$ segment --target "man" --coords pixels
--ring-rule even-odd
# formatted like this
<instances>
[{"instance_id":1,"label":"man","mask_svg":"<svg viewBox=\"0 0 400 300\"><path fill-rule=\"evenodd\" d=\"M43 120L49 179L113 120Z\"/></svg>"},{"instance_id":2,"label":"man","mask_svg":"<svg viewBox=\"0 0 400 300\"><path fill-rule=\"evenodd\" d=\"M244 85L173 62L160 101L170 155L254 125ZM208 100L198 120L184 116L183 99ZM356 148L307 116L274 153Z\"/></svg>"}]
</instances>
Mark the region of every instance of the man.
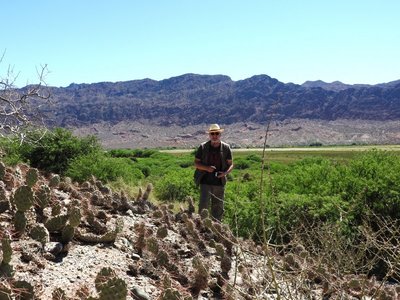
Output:
<instances>
[{"instance_id":1,"label":"man","mask_svg":"<svg viewBox=\"0 0 400 300\"><path fill-rule=\"evenodd\" d=\"M204 173L200 181L200 192L199 213L204 209L208 209L210 200L211 200L211 216L217 220L221 221L224 211L224 197L225 185L227 180L226 177L233 169L233 160L231 150L229 145L221 141L221 135L224 130L217 124L211 124L208 130L209 141L202 143L197 150L194 163L196 168Z\"/></svg>"}]
</instances>

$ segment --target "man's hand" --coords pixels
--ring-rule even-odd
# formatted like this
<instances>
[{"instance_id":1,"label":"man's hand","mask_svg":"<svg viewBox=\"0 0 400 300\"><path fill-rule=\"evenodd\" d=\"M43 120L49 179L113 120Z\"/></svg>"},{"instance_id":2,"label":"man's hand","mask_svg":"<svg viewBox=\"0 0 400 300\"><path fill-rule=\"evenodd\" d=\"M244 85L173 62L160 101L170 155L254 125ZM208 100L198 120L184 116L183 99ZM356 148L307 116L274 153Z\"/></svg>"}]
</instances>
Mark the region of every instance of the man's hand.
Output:
<instances>
[{"instance_id":1,"label":"man's hand","mask_svg":"<svg viewBox=\"0 0 400 300\"><path fill-rule=\"evenodd\" d=\"M215 166L209 166L207 170L209 173L215 172L216 168Z\"/></svg>"},{"instance_id":2,"label":"man's hand","mask_svg":"<svg viewBox=\"0 0 400 300\"><path fill-rule=\"evenodd\" d=\"M226 176L226 173L221 171L219 171L217 175L218 178L222 178L222 177Z\"/></svg>"}]
</instances>

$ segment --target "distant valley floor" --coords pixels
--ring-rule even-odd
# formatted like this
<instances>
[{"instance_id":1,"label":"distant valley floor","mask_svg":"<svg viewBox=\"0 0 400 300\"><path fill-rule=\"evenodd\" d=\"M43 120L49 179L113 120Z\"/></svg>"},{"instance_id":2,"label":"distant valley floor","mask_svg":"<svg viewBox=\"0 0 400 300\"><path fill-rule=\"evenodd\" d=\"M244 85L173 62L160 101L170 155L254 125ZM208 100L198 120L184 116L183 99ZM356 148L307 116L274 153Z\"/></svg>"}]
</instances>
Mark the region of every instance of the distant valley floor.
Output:
<instances>
[{"instance_id":1,"label":"distant valley floor","mask_svg":"<svg viewBox=\"0 0 400 300\"><path fill-rule=\"evenodd\" d=\"M295 119L270 123L266 144L272 147L301 146L306 146L317 143L324 145L378 144L400 144L400 121L337 120L333 121ZM96 135L106 149L127 148L192 148L208 138L206 132L209 124L193 125L183 127L175 125L169 126L159 126L146 121L122 122L113 125L106 123L100 123L78 128L73 128L74 134L79 136ZM229 125L220 124L225 130L223 134L223 140L229 143L233 147L237 148L260 147L264 145L267 124L243 123L237 123Z\"/></svg>"}]
</instances>

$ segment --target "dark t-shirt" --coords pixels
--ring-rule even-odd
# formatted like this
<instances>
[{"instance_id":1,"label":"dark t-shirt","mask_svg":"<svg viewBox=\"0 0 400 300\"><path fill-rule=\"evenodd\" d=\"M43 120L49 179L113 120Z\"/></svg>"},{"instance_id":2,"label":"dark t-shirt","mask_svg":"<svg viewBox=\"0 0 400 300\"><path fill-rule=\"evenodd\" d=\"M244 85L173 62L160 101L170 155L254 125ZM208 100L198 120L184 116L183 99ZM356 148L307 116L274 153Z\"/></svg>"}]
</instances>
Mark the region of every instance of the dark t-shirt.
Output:
<instances>
[{"instance_id":1,"label":"dark t-shirt","mask_svg":"<svg viewBox=\"0 0 400 300\"><path fill-rule=\"evenodd\" d=\"M200 183L202 184L215 185L223 185L221 179L216 176L216 173L220 171L224 171L226 170L222 170L222 163L221 159L220 146L216 147L214 147L210 145L207 160L207 165L211 166L215 166L216 168L215 172L209 173L208 171L206 174L202 179ZM195 157L198 159L202 160L203 150L201 146L200 146L197 151ZM230 160L232 159L232 155L230 149L226 155L226 160ZM203 165L204 164L206 163L202 161Z\"/></svg>"}]
</instances>

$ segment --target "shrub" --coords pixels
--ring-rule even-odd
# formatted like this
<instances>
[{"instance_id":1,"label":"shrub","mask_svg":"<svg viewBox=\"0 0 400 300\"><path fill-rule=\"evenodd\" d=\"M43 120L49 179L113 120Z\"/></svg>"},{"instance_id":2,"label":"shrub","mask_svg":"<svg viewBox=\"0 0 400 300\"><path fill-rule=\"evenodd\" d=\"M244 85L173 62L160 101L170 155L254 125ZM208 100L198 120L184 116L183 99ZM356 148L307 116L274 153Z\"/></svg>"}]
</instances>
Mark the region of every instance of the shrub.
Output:
<instances>
[{"instance_id":1,"label":"shrub","mask_svg":"<svg viewBox=\"0 0 400 300\"><path fill-rule=\"evenodd\" d=\"M144 176L140 169L136 168L133 162L128 158L112 158L100 153L95 153L78 157L71 162L66 175L77 181L81 182L89 179L92 175L104 182L115 181L122 177L125 182L137 184L139 180L143 178Z\"/></svg>"},{"instance_id":2,"label":"shrub","mask_svg":"<svg viewBox=\"0 0 400 300\"><path fill-rule=\"evenodd\" d=\"M99 152L101 150L97 139L93 136L89 136L84 138L80 138L73 136L71 132L65 129L59 128L47 133L40 139L40 132L30 133L33 135L37 135L37 137L30 137L30 140L38 140L34 143L29 143L22 144L19 150L21 157L33 167L50 172L57 173L63 175L67 169L69 164L74 158L91 153Z\"/></svg>"},{"instance_id":3,"label":"shrub","mask_svg":"<svg viewBox=\"0 0 400 300\"><path fill-rule=\"evenodd\" d=\"M21 156L20 149L20 142L16 140L10 140L6 138L0 138L0 154L1 152L3 162L7 165L14 166L19 163L23 161L23 157Z\"/></svg>"},{"instance_id":4,"label":"shrub","mask_svg":"<svg viewBox=\"0 0 400 300\"><path fill-rule=\"evenodd\" d=\"M159 180L155 186L155 194L158 199L162 201L184 201L187 196L192 196L196 195L195 188L193 181L193 169L182 169L178 171L174 170L166 174Z\"/></svg>"},{"instance_id":5,"label":"shrub","mask_svg":"<svg viewBox=\"0 0 400 300\"><path fill-rule=\"evenodd\" d=\"M149 157L155 153L156 153L156 150L146 149L114 149L107 152L113 157L117 157L136 158L145 158Z\"/></svg>"},{"instance_id":6,"label":"shrub","mask_svg":"<svg viewBox=\"0 0 400 300\"><path fill-rule=\"evenodd\" d=\"M247 161L247 160L240 158L238 159L234 162L234 164L236 169L242 170L250 168L250 162Z\"/></svg>"},{"instance_id":7,"label":"shrub","mask_svg":"<svg viewBox=\"0 0 400 300\"><path fill-rule=\"evenodd\" d=\"M360 155L349 163L347 175L343 180L343 197L354 205L354 217L359 221L364 213L370 210L377 215L389 217L396 219L400 219L400 187L398 183L400 182L400 161L399 157L384 151L373 150Z\"/></svg>"}]
</instances>

